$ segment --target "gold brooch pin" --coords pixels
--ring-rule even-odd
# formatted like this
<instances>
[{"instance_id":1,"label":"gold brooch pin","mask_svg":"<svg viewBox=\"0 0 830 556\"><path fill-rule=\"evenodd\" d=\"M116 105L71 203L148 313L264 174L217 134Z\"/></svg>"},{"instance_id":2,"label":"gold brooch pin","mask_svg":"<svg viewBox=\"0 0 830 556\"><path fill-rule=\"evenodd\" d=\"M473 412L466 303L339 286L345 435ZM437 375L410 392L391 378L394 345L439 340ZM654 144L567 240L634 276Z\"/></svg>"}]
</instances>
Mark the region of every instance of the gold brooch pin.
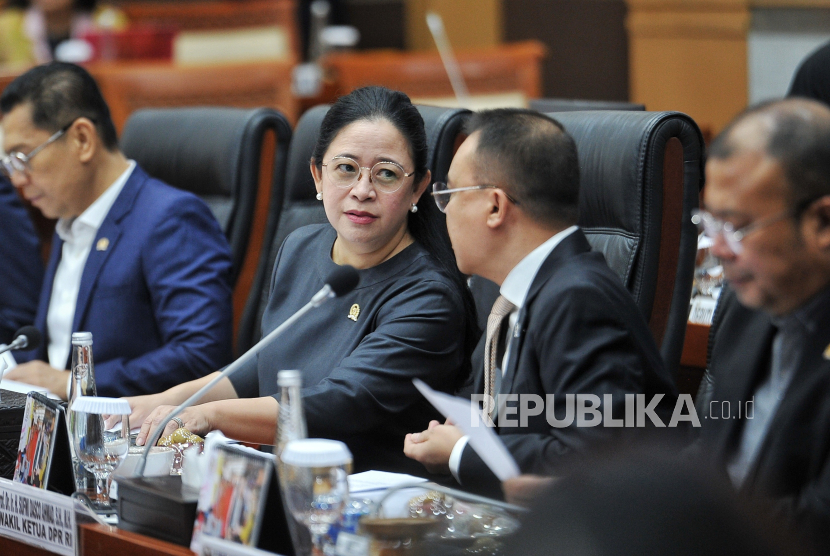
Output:
<instances>
[{"instance_id":1,"label":"gold brooch pin","mask_svg":"<svg viewBox=\"0 0 830 556\"><path fill-rule=\"evenodd\" d=\"M360 313L360 308L358 304L353 304L350 309L349 313L347 317L348 318L356 322Z\"/></svg>"},{"instance_id":2,"label":"gold brooch pin","mask_svg":"<svg viewBox=\"0 0 830 556\"><path fill-rule=\"evenodd\" d=\"M108 238L100 238L96 244L96 250L99 251L104 251L108 250L109 242Z\"/></svg>"}]
</instances>

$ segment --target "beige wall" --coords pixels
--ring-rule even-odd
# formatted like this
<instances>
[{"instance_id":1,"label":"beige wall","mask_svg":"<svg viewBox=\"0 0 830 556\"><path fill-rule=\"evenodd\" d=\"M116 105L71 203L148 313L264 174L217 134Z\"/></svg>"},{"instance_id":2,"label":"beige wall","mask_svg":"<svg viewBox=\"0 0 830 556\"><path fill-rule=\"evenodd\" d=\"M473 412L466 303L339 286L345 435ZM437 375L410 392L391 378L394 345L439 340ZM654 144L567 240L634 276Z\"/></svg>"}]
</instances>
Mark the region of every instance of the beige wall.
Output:
<instances>
[{"instance_id":1,"label":"beige wall","mask_svg":"<svg viewBox=\"0 0 830 556\"><path fill-rule=\"evenodd\" d=\"M630 95L632 102L645 104L647 110L676 110L690 114L705 132L714 134L721 130L732 117L746 106L748 97L747 70L747 35L750 21L749 0L628 0L629 11L627 25L629 35Z\"/></svg>"},{"instance_id":2,"label":"beige wall","mask_svg":"<svg viewBox=\"0 0 830 556\"><path fill-rule=\"evenodd\" d=\"M455 49L461 49L496 45L502 42L501 0L406 0L406 12L407 48L415 50L429 50L435 48L433 39L425 22L425 14L429 11L434 11L442 16L449 40Z\"/></svg>"},{"instance_id":3,"label":"beige wall","mask_svg":"<svg viewBox=\"0 0 830 556\"><path fill-rule=\"evenodd\" d=\"M830 0L626 0L629 10L627 24L629 39L629 77L631 102L644 103L648 110L679 110L692 116L706 133L715 134L749 103L748 39L752 8L829 8Z\"/></svg>"}]
</instances>

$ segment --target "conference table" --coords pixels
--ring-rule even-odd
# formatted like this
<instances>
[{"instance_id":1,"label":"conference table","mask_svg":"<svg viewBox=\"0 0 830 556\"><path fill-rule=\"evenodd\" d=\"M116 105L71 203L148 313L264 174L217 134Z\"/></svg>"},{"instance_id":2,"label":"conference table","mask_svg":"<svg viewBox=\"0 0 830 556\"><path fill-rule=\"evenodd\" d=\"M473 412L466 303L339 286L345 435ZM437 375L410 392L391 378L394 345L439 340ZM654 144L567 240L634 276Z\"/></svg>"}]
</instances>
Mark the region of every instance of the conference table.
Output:
<instances>
[{"instance_id":1,"label":"conference table","mask_svg":"<svg viewBox=\"0 0 830 556\"><path fill-rule=\"evenodd\" d=\"M175 556L192 556L194 553L185 547L138 534L122 530L114 526L95 524L79 524L80 556L117 556L121 555L140 556L158 555ZM16 540L0 536L0 554L5 554L19 556L45 556L53 553L43 549L27 545Z\"/></svg>"}]
</instances>

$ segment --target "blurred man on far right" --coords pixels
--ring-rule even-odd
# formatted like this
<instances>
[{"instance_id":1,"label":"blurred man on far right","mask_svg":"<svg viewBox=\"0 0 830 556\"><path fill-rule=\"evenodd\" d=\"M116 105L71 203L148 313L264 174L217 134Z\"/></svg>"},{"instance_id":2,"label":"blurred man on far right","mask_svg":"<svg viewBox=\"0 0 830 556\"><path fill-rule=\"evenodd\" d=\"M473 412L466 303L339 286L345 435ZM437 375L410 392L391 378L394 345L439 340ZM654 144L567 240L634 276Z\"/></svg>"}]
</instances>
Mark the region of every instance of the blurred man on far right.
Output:
<instances>
[{"instance_id":1,"label":"blurred man on far right","mask_svg":"<svg viewBox=\"0 0 830 556\"><path fill-rule=\"evenodd\" d=\"M709 369L713 386L711 397L701 406L702 440L708 456L725 470L735 488L748 494L772 499L783 516L825 550L830 546L830 108L809 100L785 100L757 106L739 115L711 145L706 171L705 208L694 219L715 242L713 251L722 261L727 284L714 317Z\"/></svg>"}]
</instances>

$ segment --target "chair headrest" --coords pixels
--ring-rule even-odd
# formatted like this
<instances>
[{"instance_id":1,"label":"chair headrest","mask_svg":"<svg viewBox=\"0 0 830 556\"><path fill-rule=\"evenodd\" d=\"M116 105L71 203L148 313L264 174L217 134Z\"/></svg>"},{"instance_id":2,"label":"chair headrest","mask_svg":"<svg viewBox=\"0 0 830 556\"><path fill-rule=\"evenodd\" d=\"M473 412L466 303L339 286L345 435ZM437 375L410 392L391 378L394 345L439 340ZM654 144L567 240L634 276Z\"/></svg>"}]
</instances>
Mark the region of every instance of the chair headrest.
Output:
<instances>
[{"instance_id":1,"label":"chair headrest","mask_svg":"<svg viewBox=\"0 0 830 556\"><path fill-rule=\"evenodd\" d=\"M214 195L231 196L240 168L244 161L243 140L257 114L261 112L272 112L267 109L248 110L233 108L201 107L197 108L154 109L140 110L132 114L125 127L121 140L121 148L128 157L135 159L147 173L176 187L205 196Z\"/></svg>"}]
</instances>

